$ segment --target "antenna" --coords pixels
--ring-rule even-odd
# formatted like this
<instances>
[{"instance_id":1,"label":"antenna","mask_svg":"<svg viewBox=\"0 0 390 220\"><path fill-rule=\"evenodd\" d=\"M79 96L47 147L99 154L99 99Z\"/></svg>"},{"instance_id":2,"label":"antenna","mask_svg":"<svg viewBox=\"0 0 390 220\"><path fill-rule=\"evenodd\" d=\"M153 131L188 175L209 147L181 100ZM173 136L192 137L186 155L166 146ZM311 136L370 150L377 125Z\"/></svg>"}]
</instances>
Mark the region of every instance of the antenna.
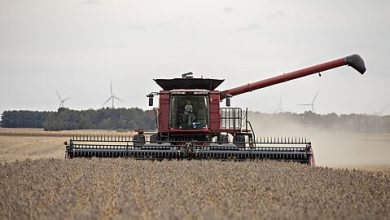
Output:
<instances>
[{"instance_id":1,"label":"antenna","mask_svg":"<svg viewBox=\"0 0 390 220\"><path fill-rule=\"evenodd\" d=\"M319 93L319 92L318 90L313 98L311 103L298 104L298 105L305 106L311 106L311 110L314 114L315 112L315 101Z\"/></svg>"},{"instance_id":2,"label":"antenna","mask_svg":"<svg viewBox=\"0 0 390 220\"><path fill-rule=\"evenodd\" d=\"M66 101L72 97L68 97L64 99L61 98L61 96L57 90L56 89L56 93L58 98L60 102L59 108L64 108L64 105L65 101Z\"/></svg>"},{"instance_id":3,"label":"antenna","mask_svg":"<svg viewBox=\"0 0 390 220\"><path fill-rule=\"evenodd\" d=\"M124 102L123 100L116 96L113 92L112 80L111 82L110 80L110 97L106 100L102 106L103 106L109 102L110 100L111 102L111 106L113 110L115 107L115 99L119 101Z\"/></svg>"}]
</instances>

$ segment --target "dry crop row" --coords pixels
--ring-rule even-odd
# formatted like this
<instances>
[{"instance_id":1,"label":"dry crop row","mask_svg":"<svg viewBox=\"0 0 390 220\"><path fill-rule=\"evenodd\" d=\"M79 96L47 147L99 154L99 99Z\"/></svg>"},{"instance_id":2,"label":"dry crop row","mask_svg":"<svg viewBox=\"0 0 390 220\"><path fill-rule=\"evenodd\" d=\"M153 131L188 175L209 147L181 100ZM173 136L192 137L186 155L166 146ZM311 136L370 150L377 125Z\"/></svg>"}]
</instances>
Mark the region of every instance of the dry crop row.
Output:
<instances>
[{"instance_id":1,"label":"dry crop row","mask_svg":"<svg viewBox=\"0 0 390 220\"><path fill-rule=\"evenodd\" d=\"M130 218L139 219L219 219L223 218L234 219L272 218L315 219L388 219L390 215L390 177L380 172L372 173L350 170L336 170L328 168L311 167L293 163L285 163L269 161L241 162L201 161L165 161L159 162L122 159L80 159L68 160L42 159L0 164L0 219L126 219Z\"/></svg>"}]
</instances>

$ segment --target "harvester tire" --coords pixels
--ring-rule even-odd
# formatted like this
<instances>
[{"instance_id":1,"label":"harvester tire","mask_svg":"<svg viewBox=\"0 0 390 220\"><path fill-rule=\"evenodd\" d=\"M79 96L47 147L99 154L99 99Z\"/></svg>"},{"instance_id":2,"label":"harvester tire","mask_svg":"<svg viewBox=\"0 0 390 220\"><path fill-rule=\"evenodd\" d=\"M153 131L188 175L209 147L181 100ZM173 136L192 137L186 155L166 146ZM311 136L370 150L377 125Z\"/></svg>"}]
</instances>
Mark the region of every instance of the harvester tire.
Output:
<instances>
[{"instance_id":1,"label":"harvester tire","mask_svg":"<svg viewBox=\"0 0 390 220\"><path fill-rule=\"evenodd\" d=\"M233 138L233 143L238 147L245 147L245 135L235 135Z\"/></svg>"},{"instance_id":2,"label":"harvester tire","mask_svg":"<svg viewBox=\"0 0 390 220\"><path fill-rule=\"evenodd\" d=\"M144 145L145 143L145 135L141 134L136 134L138 135L134 135L133 140L134 147L140 147Z\"/></svg>"},{"instance_id":3,"label":"harvester tire","mask_svg":"<svg viewBox=\"0 0 390 220\"><path fill-rule=\"evenodd\" d=\"M152 134L150 137L150 143L158 143L159 141L159 139L157 134Z\"/></svg>"},{"instance_id":4,"label":"harvester tire","mask_svg":"<svg viewBox=\"0 0 390 220\"><path fill-rule=\"evenodd\" d=\"M228 143L228 135L219 135L218 134L217 139L218 144L221 144Z\"/></svg>"}]
</instances>

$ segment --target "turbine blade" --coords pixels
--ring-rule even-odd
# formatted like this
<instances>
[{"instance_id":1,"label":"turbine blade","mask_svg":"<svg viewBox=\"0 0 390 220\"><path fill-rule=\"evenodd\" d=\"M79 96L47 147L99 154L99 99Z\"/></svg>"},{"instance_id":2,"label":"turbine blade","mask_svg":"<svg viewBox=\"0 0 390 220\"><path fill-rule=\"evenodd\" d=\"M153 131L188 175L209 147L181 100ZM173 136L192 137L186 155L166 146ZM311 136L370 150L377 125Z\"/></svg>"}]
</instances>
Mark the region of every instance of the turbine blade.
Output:
<instances>
[{"instance_id":1,"label":"turbine blade","mask_svg":"<svg viewBox=\"0 0 390 220\"><path fill-rule=\"evenodd\" d=\"M58 97L61 102L62 99L58 91L56 90L57 97Z\"/></svg>"},{"instance_id":2,"label":"turbine blade","mask_svg":"<svg viewBox=\"0 0 390 220\"><path fill-rule=\"evenodd\" d=\"M70 99L72 97L68 97L62 100L64 102Z\"/></svg>"},{"instance_id":3,"label":"turbine blade","mask_svg":"<svg viewBox=\"0 0 390 220\"><path fill-rule=\"evenodd\" d=\"M389 104L387 104L387 105L383 107L379 113L380 113L381 116L383 113L387 108Z\"/></svg>"},{"instance_id":4,"label":"turbine blade","mask_svg":"<svg viewBox=\"0 0 390 220\"><path fill-rule=\"evenodd\" d=\"M313 105L315 101L319 93L319 92L318 90L314 97L312 101L312 103Z\"/></svg>"},{"instance_id":5,"label":"turbine blade","mask_svg":"<svg viewBox=\"0 0 390 220\"><path fill-rule=\"evenodd\" d=\"M118 97L114 95L113 98L118 100L122 102L125 102L123 100Z\"/></svg>"},{"instance_id":6,"label":"turbine blade","mask_svg":"<svg viewBox=\"0 0 390 220\"><path fill-rule=\"evenodd\" d=\"M106 100L102 106L103 106L109 102L113 97L112 96L110 97Z\"/></svg>"},{"instance_id":7,"label":"turbine blade","mask_svg":"<svg viewBox=\"0 0 390 220\"><path fill-rule=\"evenodd\" d=\"M110 81L110 86L111 96L113 96L113 90L112 85L112 81Z\"/></svg>"}]
</instances>

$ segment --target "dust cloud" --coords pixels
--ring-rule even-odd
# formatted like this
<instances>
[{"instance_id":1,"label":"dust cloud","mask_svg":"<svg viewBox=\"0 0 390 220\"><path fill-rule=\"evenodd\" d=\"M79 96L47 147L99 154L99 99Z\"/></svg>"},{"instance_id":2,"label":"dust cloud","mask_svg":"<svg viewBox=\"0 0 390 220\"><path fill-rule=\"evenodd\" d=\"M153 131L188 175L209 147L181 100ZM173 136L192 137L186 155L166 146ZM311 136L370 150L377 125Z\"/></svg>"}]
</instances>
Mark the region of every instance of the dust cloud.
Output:
<instances>
[{"instance_id":1,"label":"dust cloud","mask_svg":"<svg viewBox=\"0 0 390 220\"><path fill-rule=\"evenodd\" d=\"M276 117L262 117L255 114L250 114L249 117L257 137L306 137L311 141L317 165L322 166L348 168L362 168L370 170L381 169L385 168L390 170L390 133L369 133L371 132L362 133L350 131L346 131L341 129L326 129L313 125L307 126L287 118Z\"/></svg>"}]
</instances>

